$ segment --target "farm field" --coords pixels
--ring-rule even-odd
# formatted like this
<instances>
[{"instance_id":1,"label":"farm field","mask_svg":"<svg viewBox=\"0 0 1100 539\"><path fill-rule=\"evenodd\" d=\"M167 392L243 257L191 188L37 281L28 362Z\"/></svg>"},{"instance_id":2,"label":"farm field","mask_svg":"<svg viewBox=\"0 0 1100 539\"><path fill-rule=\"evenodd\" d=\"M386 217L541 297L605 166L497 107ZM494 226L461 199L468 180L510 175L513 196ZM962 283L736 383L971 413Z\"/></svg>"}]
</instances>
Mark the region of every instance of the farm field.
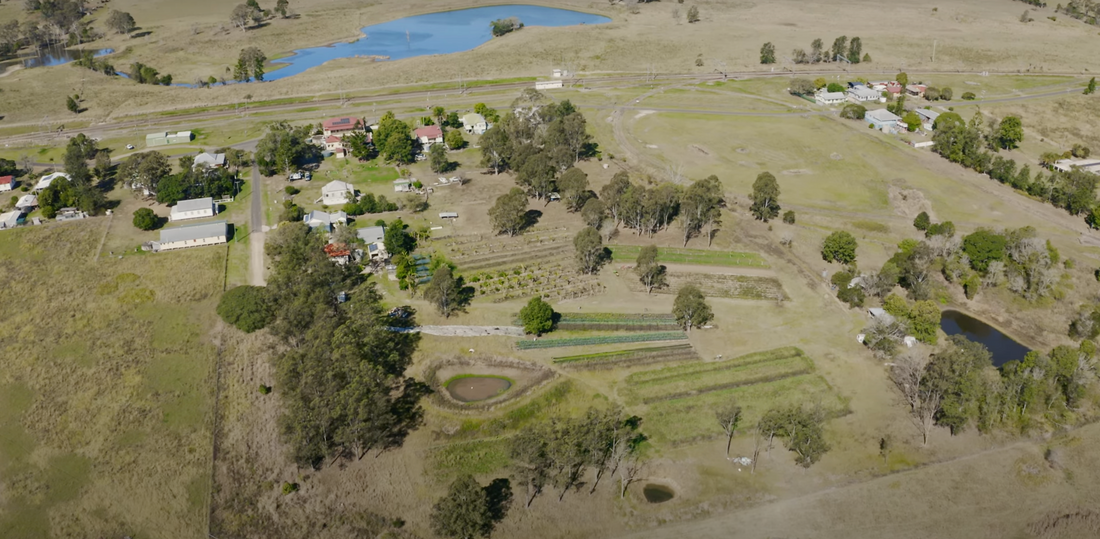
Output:
<instances>
[{"instance_id":1,"label":"farm field","mask_svg":"<svg viewBox=\"0 0 1100 539\"><path fill-rule=\"evenodd\" d=\"M102 218L9 231L0 236L0 269L20 286L10 287L0 298L0 307L8 314L0 338L0 530L5 538L107 536L124 528L139 536L172 538L204 536L210 488L214 371L218 350L210 335L217 332L212 306L223 289L225 247L149 256L97 259L96 252L109 220Z\"/></svg>"},{"instance_id":2,"label":"farm field","mask_svg":"<svg viewBox=\"0 0 1100 539\"><path fill-rule=\"evenodd\" d=\"M688 335L680 331L670 332L630 333L623 335L613 335L555 338L536 340L525 340L517 341L516 348L520 350L525 350L579 346L587 346L608 344L686 340Z\"/></svg>"},{"instance_id":3,"label":"farm field","mask_svg":"<svg viewBox=\"0 0 1100 539\"><path fill-rule=\"evenodd\" d=\"M739 252L731 252L716 250L690 249L663 247L658 249L658 261L666 263L674 263L690 265L703 265L768 268L769 266L765 259L757 253ZM641 249L641 246L610 245L613 260L626 262L636 260Z\"/></svg>"},{"instance_id":4,"label":"farm field","mask_svg":"<svg viewBox=\"0 0 1100 539\"><path fill-rule=\"evenodd\" d=\"M690 284L696 286L708 297L755 300L774 300L781 301L786 297L782 286L777 278L760 276L673 272L667 272L668 287L654 289L653 293L666 294L675 294L684 286ZM644 287L631 273L620 276L625 280L629 289L635 292L646 292Z\"/></svg>"},{"instance_id":5,"label":"farm field","mask_svg":"<svg viewBox=\"0 0 1100 539\"><path fill-rule=\"evenodd\" d=\"M621 367L630 367L658 363L697 360L698 356L689 344L656 347L640 348L566 356L554 357L553 363L567 367L581 369L599 369Z\"/></svg>"}]
</instances>

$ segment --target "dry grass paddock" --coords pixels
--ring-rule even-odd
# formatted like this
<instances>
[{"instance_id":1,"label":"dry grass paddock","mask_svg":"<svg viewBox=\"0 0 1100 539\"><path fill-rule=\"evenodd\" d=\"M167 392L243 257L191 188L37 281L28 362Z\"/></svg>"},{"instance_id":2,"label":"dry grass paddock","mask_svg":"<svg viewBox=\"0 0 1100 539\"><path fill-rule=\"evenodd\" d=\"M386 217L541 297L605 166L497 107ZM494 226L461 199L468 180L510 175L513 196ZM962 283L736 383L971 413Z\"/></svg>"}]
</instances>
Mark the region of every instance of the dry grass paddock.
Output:
<instances>
[{"instance_id":1,"label":"dry grass paddock","mask_svg":"<svg viewBox=\"0 0 1100 539\"><path fill-rule=\"evenodd\" d=\"M0 530L9 538L116 536L124 535L172 538L203 536L210 489L211 439L214 366L218 352L213 307L221 292L225 263L224 247L137 257L95 259L109 219L101 218L7 231L0 237L0 266L9 282L0 298L5 321L0 338Z\"/></svg>"},{"instance_id":2,"label":"dry grass paddock","mask_svg":"<svg viewBox=\"0 0 1100 539\"><path fill-rule=\"evenodd\" d=\"M42 122L43 115L74 126L83 121L175 108L241 103L247 93L257 100L347 92L398 85L433 83L446 80L544 76L564 62L582 74L665 72L712 73L724 63L727 70L761 70L757 54L763 41L775 42L781 63L794 47L807 48L815 36L829 42L838 35L860 36L873 62L860 68L893 73L898 69L1080 73L1097 68L1096 60L1081 43L1093 37L1093 28L1066 17L1051 22L1052 9L1033 10L1034 22L1025 25L1018 20L1025 6L965 0L934 7L918 4L891 6L890 17L922 31L907 34L877 23L883 16L881 4L865 0L849 0L810 4L795 0L772 2L697 2L703 20L690 26L683 21L684 6L665 2L640 6L637 13L591 0L564 0L551 5L603 14L614 19L609 24L563 28L529 28L464 53L386 62L352 59L338 60L300 76L276 82L200 90L143 86L86 72L74 67L21 70L0 78L8 103L4 125ZM140 60L183 82L224 74L225 67L234 64L238 50L255 45L274 58L298 49L360 38L359 27L415 14L487 5L491 2L457 0L397 2L390 0L365 5L345 0L302 0L291 5L300 18L270 21L267 26L246 32L232 29L227 17L233 5L213 0L189 2L118 0L108 7L131 12L146 36L132 39L116 35L94 45L118 49L114 62L119 69ZM67 112L62 99L42 99L43 95L71 94L82 90L89 111L79 118ZM2 8L4 17L22 17L14 3ZM931 61L933 42L937 43L935 63ZM672 17L674 10L682 13L679 22ZM97 20L105 17L106 9L97 12Z\"/></svg>"}]
</instances>

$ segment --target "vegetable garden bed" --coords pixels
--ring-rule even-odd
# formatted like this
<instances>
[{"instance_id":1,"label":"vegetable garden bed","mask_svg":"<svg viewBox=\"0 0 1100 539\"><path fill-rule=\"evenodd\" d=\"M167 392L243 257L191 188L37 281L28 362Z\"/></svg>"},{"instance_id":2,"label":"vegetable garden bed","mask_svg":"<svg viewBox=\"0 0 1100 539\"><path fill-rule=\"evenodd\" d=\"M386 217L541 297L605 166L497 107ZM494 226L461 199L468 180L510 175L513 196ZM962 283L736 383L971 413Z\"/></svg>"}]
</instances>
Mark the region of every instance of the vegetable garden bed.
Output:
<instances>
[{"instance_id":1,"label":"vegetable garden bed","mask_svg":"<svg viewBox=\"0 0 1100 539\"><path fill-rule=\"evenodd\" d=\"M552 359L554 363L574 368L587 369L594 369L609 368L621 366L633 366L664 362L698 360L698 356L690 344L679 344L669 346L642 348L579 355L556 357Z\"/></svg>"},{"instance_id":2,"label":"vegetable garden bed","mask_svg":"<svg viewBox=\"0 0 1100 539\"><path fill-rule=\"evenodd\" d=\"M766 268L770 266L763 257L757 253L675 248L658 248L658 261L666 263L676 263L694 265L740 266ZM641 250L641 246L619 246L608 246L612 251L612 259L617 262L631 262L636 260Z\"/></svg>"},{"instance_id":3,"label":"vegetable garden bed","mask_svg":"<svg viewBox=\"0 0 1100 539\"><path fill-rule=\"evenodd\" d=\"M663 341L686 340L687 336L684 332L675 332L638 333L627 335L612 335L602 336L533 340L521 340L516 343L516 347L521 350L577 346L587 346L607 344L645 342Z\"/></svg>"}]
</instances>

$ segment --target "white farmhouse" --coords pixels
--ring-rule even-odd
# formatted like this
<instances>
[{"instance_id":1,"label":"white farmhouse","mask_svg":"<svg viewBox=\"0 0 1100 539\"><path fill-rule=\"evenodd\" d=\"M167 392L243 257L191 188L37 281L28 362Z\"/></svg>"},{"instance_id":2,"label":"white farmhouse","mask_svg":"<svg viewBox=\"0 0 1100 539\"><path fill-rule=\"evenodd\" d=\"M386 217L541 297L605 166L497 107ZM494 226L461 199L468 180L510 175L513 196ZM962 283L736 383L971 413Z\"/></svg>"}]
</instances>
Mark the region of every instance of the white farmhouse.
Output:
<instances>
[{"instance_id":1,"label":"white farmhouse","mask_svg":"<svg viewBox=\"0 0 1100 539\"><path fill-rule=\"evenodd\" d=\"M165 251L210 245L223 244L227 242L228 226L226 221L196 224L166 229L162 230L160 234L160 241L153 244L154 251Z\"/></svg>"},{"instance_id":2,"label":"white farmhouse","mask_svg":"<svg viewBox=\"0 0 1100 539\"><path fill-rule=\"evenodd\" d=\"M217 214L217 209L212 197L179 201L172 209L169 216L170 221L177 221L212 217Z\"/></svg>"},{"instance_id":3,"label":"white farmhouse","mask_svg":"<svg viewBox=\"0 0 1100 539\"><path fill-rule=\"evenodd\" d=\"M814 95L816 103L820 105L836 105L844 103L847 99L845 94L842 92L833 92L821 91Z\"/></svg>"},{"instance_id":4,"label":"white farmhouse","mask_svg":"<svg viewBox=\"0 0 1100 539\"><path fill-rule=\"evenodd\" d=\"M354 200L354 187L346 182L340 181L333 181L322 187L322 197L316 201L328 205L341 205Z\"/></svg>"},{"instance_id":5,"label":"white farmhouse","mask_svg":"<svg viewBox=\"0 0 1100 539\"><path fill-rule=\"evenodd\" d=\"M193 162L192 169L198 168L201 165L211 168L221 168L225 166L226 160L226 155L223 153L214 153L204 152L196 156Z\"/></svg>"},{"instance_id":6,"label":"white farmhouse","mask_svg":"<svg viewBox=\"0 0 1100 539\"><path fill-rule=\"evenodd\" d=\"M34 188L35 191L41 191L49 187L56 178L64 178L71 181L71 177L66 173L62 172L57 172L41 177Z\"/></svg>"},{"instance_id":7,"label":"white farmhouse","mask_svg":"<svg viewBox=\"0 0 1100 539\"><path fill-rule=\"evenodd\" d=\"M463 116L461 119L464 129L469 133L481 135L489 128L485 118L481 115L476 113L470 113Z\"/></svg>"}]
</instances>

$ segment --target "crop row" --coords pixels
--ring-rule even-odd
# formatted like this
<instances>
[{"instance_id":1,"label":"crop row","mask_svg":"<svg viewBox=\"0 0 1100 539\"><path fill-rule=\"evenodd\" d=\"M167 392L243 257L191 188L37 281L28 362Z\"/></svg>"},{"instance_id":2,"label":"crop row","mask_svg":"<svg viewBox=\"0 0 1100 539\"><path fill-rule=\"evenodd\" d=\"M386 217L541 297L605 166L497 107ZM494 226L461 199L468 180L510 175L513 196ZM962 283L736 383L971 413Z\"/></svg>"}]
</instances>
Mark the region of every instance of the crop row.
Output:
<instances>
[{"instance_id":1,"label":"crop row","mask_svg":"<svg viewBox=\"0 0 1100 539\"><path fill-rule=\"evenodd\" d=\"M663 362L696 360L698 356L690 344L679 344L668 346L632 349L580 355L557 357L553 359L554 363L576 368L589 369L595 369L608 368L628 364L632 366Z\"/></svg>"},{"instance_id":2,"label":"crop row","mask_svg":"<svg viewBox=\"0 0 1100 539\"><path fill-rule=\"evenodd\" d=\"M684 332L671 332L640 333L625 335L618 335L532 340L521 340L516 343L517 348L521 350L551 348L575 346L585 346L622 343L686 340L687 336Z\"/></svg>"},{"instance_id":3,"label":"crop row","mask_svg":"<svg viewBox=\"0 0 1100 539\"><path fill-rule=\"evenodd\" d=\"M812 372L813 368L812 362L802 356L783 360L754 363L721 370L703 371L631 385L629 391L634 398L647 404L664 400L671 400L688 396L737 387L763 383Z\"/></svg>"},{"instance_id":4,"label":"crop row","mask_svg":"<svg viewBox=\"0 0 1100 539\"><path fill-rule=\"evenodd\" d=\"M638 385L650 382L673 379L683 376L729 369L752 364L771 361L783 360L795 357L805 357L804 352L796 347L784 347L744 355L719 361L700 362L639 372L633 374L627 378L627 384Z\"/></svg>"},{"instance_id":5,"label":"crop row","mask_svg":"<svg viewBox=\"0 0 1100 539\"><path fill-rule=\"evenodd\" d=\"M658 261L668 263L676 263L697 265L769 267L768 263L757 253L706 250L675 248L658 248ZM641 248L640 246L610 246L613 260L623 262L636 260Z\"/></svg>"},{"instance_id":6,"label":"crop row","mask_svg":"<svg viewBox=\"0 0 1100 539\"><path fill-rule=\"evenodd\" d=\"M735 400L742 408L741 435L745 435L767 410L777 406L802 405L820 405L830 417L839 417L848 413L847 403L829 385L820 375L806 374L769 382L731 388L683 398L653 403L646 413L646 432L655 442L673 445L681 445L716 438L722 435L722 430L714 419L714 410L717 406Z\"/></svg>"},{"instance_id":7,"label":"crop row","mask_svg":"<svg viewBox=\"0 0 1100 539\"><path fill-rule=\"evenodd\" d=\"M592 312L588 313L562 313L560 322L604 322L627 323L634 321L646 321L675 320L675 316L668 313L603 313Z\"/></svg>"},{"instance_id":8,"label":"crop row","mask_svg":"<svg viewBox=\"0 0 1100 539\"><path fill-rule=\"evenodd\" d=\"M688 284L694 285L708 297L722 297L734 299L763 300L782 300L786 297L781 285L775 277L668 272L667 277L668 287L652 290L656 293L669 294L677 294L679 289ZM632 291L644 292L645 288L631 272L623 276Z\"/></svg>"}]
</instances>

